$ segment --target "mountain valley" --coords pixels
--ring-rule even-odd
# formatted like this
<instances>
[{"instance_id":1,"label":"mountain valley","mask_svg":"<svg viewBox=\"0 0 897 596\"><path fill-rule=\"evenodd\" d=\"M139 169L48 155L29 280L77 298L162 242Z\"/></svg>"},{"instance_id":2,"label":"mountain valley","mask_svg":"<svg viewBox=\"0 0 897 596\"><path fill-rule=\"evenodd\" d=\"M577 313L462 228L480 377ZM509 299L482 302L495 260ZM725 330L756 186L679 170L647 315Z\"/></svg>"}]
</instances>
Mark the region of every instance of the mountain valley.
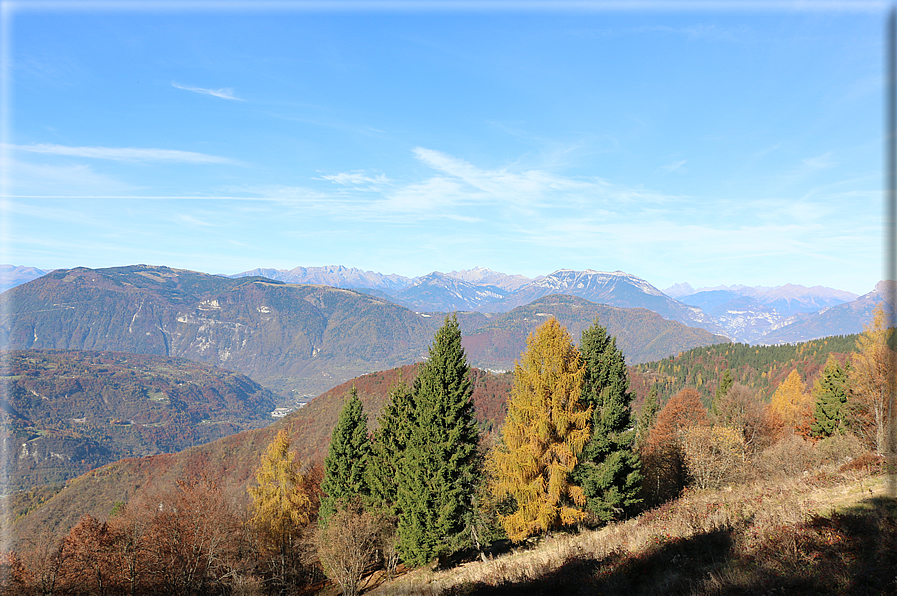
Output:
<instances>
[{"instance_id":1,"label":"mountain valley","mask_svg":"<svg viewBox=\"0 0 897 596\"><path fill-rule=\"evenodd\" d=\"M128 352L190 359L243 373L284 397L281 405L294 403L298 398L313 396L357 375L422 361L434 332L444 319L444 312L415 311L360 291L310 284L290 284L262 277L229 278L156 266L139 265L120 268L59 270L0 294L0 344L12 349L59 349ZM624 308L595 303L581 297L562 295L559 299L548 296L505 313L461 312L459 317L471 365L508 371L525 345L526 335L551 314L574 331L598 318L616 335L630 364L659 359L690 348L728 341L725 337L667 319L645 308Z\"/></svg>"}]
</instances>

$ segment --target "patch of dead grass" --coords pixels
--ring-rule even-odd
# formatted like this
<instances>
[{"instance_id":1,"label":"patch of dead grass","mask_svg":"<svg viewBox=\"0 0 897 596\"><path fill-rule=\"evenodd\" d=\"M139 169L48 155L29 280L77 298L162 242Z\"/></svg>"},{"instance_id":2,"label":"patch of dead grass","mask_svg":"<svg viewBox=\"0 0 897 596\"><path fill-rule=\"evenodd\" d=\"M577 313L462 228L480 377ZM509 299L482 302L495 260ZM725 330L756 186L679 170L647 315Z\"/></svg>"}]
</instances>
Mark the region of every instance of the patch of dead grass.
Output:
<instances>
[{"instance_id":1,"label":"patch of dead grass","mask_svg":"<svg viewBox=\"0 0 897 596\"><path fill-rule=\"evenodd\" d=\"M710 594L751 591L759 585L788 587L774 578L814 569L819 560L831 560L836 550L825 542L825 531L811 528L826 526L818 520L828 519L866 499L883 495L883 477L863 476L857 471L841 475L832 467L824 472L771 481L759 481L715 491L688 492L678 499L628 521L574 534L555 534L521 546L511 552L484 562L474 561L449 570L418 569L371 592L380 595L417 595L542 593L553 581L572 582L581 588L600 584L603 589L627 590L626 574L641 574L642 584L628 593L677 593ZM660 564L668 566L661 574L652 569ZM850 585L847 578L836 579L840 586Z\"/></svg>"}]
</instances>

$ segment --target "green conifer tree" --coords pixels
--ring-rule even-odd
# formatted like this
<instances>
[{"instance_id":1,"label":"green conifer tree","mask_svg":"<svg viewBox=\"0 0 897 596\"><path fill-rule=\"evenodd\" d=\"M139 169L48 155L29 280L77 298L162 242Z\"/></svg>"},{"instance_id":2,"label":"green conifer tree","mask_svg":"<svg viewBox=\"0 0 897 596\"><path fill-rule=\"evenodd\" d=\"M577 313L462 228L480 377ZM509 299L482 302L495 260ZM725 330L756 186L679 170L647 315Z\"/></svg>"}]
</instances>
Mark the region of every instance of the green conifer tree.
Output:
<instances>
[{"instance_id":1,"label":"green conifer tree","mask_svg":"<svg viewBox=\"0 0 897 596\"><path fill-rule=\"evenodd\" d=\"M616 345L616 341L596 319L591 327L583 331L580 346L585 370L581 395L583 402L592 407L592 434L573 473L573 479L582 488L587 500L587 507L599 521L608 521L620 516L640 502L639 494L642 477L640 473L640 460L634 451L635 429L632 424L631 407L632 396L629 392L629 380L624 357Z\"/></svg>"},{"instance_id":2,"label":"green conifer tree","mask_svg":"<svg viewBox=\"0 0 897 596\"><path fill-rule=\"evenodd\" d=\"M730 369L727 368L720 378L718 386L713 400L711 404L711 414L719 414L719 405L723 400L731 387L733 386L734 382Z\"/></svg>"},{"instance_id":3,"label":"green conifer tree","mask_svg":"<svg viewBox=\"0 0 897 596\"><path fill-rule=\"evenodd\" d=\"M406 565L420 565L454 547L462 531L467 510L472 507L479 467L478 446L478 433L471 397L473 392L457 319L453 314L437 332L429 351L429 359L421 368L413 389L413 411L409 413L410 430L404 454L400 461L397 477L397 493L399 548Z\"/></svg>"},{"instance_id":4,"label":"green conifer tree","mask_svg":"<svg viewBox=\"0 0 897 596\"><path fill-rule=\"evenodd\" d=\"M354 386L341 412L336 426L333 431L325 463L324 477L321 486L324 496L321 502L319 517L322 524L326 524L328 518L336 511L340 504L345 504L353 498L368 495L367 470L370 447L367 428L367 418Z\"/></svg>"},{"instance_id":5,"label":"green conifer tree","mask_svg":"<svg viewBox=\"0 0 897 596\"><path fill-rule=\"evenodd\" d=\"M373 434L368 470L368 484L374 504L392 514L397 514L397 480L401 462L407 446L411 429L409 415L413 410L414 401L411 388L401 378L399 383L390 389L388 402L384 406L378 419L378 430Z\"/></svg>"},{"instance_id":6,"label":"green conifer tree","mask_svg":"<svg viewBox=\"0 0 897 596\"><path fill-rule=\"evenodd\" d=\"M833 356L829 356L822 374L814 386L813 393L815 404L815 417L811 427L812 435L818 437L826 437L844 431L842 423L844 417L843 406L848 401L849 393L849 379L848 372L840 367L839 363Z\"/></svg>"}]
</instances>

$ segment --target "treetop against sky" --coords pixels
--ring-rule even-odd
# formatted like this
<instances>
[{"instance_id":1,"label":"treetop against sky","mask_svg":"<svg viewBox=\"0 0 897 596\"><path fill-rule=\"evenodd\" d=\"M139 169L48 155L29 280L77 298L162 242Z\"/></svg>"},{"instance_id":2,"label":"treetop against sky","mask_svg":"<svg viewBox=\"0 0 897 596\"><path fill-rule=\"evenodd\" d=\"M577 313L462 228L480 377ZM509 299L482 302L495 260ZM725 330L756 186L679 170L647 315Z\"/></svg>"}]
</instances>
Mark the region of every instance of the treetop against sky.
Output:
<instances>
[{"instance_id":1,"label":"treetop against sky","mask_svg":"<svg viewBox=\"0 0 897 596\"><path fill-rule=\"evenodd\" d=\"M258 267L341 265L408 276L480 266L534 277L561 268L627 271L662 288L684 280L694 285L826 285L865 294L881 279L884 3L828 3L823 9L797 10L789 3L677 4L666 10L595 2L552 9L547 5L493 4L491 10L446 3L362 4L267 3L262 9L236 4L189 4L187 9L156 3L4 3L4 73L2 163L3 262L49 268L147 263L230 274Z\"/></svg>"}]
</instances>

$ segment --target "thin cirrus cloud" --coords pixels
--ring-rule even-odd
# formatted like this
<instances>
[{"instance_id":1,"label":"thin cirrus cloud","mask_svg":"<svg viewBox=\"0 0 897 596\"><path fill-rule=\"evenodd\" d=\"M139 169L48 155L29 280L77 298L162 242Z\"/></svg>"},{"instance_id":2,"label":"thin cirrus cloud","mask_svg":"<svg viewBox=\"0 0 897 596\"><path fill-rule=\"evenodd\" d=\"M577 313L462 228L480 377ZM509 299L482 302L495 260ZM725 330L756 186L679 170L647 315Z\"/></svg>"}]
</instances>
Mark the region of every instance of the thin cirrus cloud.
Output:
<instances>
[{"instance_id":1,"label":"thin cirrus cloud","mask_svg":"<svg viewBox=\"0 0 897 596\"><path fill-rule=\"evenodd\" d=\"M56 155L94 159L101 159L128 162L173 162L197 164L225 164L234 165L240 163L235 160L223 157L187 151L152 148L102 147L75 147L52 144L41 143L26 145L3 145L8 148L19 151L49 155Z\"/></svg>"},{"instance_id":2,"label":"thin cirrus cloud","mask_svg":"<svg viewBox=\"0 0 897 596\"><path fill-rule=\"evenodd\" d=\"M171 85L175 88L200 94L204 94L223 99L237 101L246 101L241 98L235 96L232 88L209 89L182 85L172 82Z\"/></svg>"},{"instance_id":3,"label":"thin cirrus cloud","mask_svg":"<svg viewBox=\"0 0 897 596\"><path fill-rule=\"evenodd\" d=\"M668 164L661 166L660 170L666 173L671 173L678 170L684 172L685 170L680 168L686 164L687 160L683 159L683 160L674 161Z\"/></svg>"},{"instance_id":4,"label":"thin cirrus cloud","mask_svg":"<svg viewBox=\"0 0 897 596\"><path fill-rule=\"evenodd\" d=\"M338 220L359 218L384 222L407 223L436 219L450 219L460 221L483 221L488 218L509 219L520 222L553 220L584 210L595 216L609 216L614 213L661 208L670 198L642 187L623 187L599 178L563 176L538 167L521 170L512 168L483 168L457 157L431 149L417 147L411 150L416 159L433 170L433 174L417 180L401 182L383 175L356 171L318 176L314 179L337 184L340 188L336 193L326 192L316 197L309 197L305 192L306 207L329 213Z\"/></svg>"},{"instance_id":5,"label":"thin cirrus cloud","mask_svg":"<svg viewBox=\"0 0 897 596\"><path fill-rule=\"evenodd\" d=\"M315 179L328 181L343 186L351 187L356 190L375 190L390 185L392 181L382 174L371 176L359 171L354 171L329 175L323 175Z\"/></svg>"}]
</instances>

